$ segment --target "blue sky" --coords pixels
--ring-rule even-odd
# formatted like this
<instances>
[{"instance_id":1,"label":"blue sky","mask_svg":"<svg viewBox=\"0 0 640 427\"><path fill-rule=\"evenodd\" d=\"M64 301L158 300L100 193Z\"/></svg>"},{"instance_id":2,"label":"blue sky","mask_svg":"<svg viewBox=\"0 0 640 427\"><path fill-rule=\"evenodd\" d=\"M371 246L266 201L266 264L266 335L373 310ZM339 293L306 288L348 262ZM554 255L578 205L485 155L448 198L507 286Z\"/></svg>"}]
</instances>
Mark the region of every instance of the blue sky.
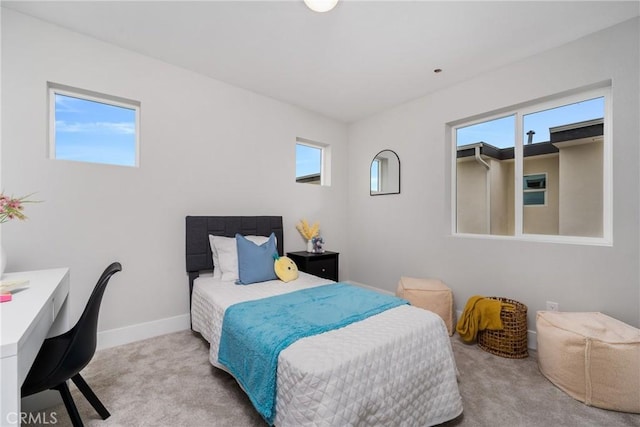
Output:
<instances>
[{"instance_id":1,"label":"blue sky","mask_svg":"<svg viewBox=\"0 0 640 427\"><path fill-rule=\"evenodd\" d=\"M296 177L304 176L316 173L320 173L321 161L321 149L297 143L296 146Z\"/></svg>"},{"instance_id":2,"label":"blue sky","mask_svg":"<svg viewBox=\"0 0 640 427\"><path fill-rule=\"evenodd\" d=\"M524 116L523 131L523 141L526 145L528 137L525 133L531 130L535 131L533 142L543 142L550 141L549 128L604 117L604 98L597 98L531 114ZM456 135L456 142L458 146L470 144L482 141L500 148L513 147L515 138L515 116L508 116L502 118L458 129Z\"/></svg>"},{"instance_id":3,"label":"blue sky","mask_svg":"<svg viewBox=\"0 0 640 427\"><path fill-rule=\"evenodd\" d=\"M373 160L371 164L370 169L370 190L373 191L378 191L380 190L378 186L379 185L378 181L379 175L379 165L380 167L379 161L375 161L375 159Z\"/></svg>"},{"instance_id":4,"label":"blue sky","mask_svg":"<svg viewBox=\"0 0 640 427\"><path fill-rule=\"evenodd\" d=\"M136 142L135 127L136 113L134 109L125 108L58 94L55 96L56 114L56 132L55 136L56 158L61 159L102 163L131 166L136 166Z\"/></svg>"},{"instance_id":5,"label":"blue sky","mask_svg":"<svg viewBox=\"0 0 640 427\"><path fill-rule=\"evenodd\" d=\"M63 159L131 166L136 165L136 140L135 129L136 111L132 109L56 94L56 158ZM523 131L535 130L534 142L549 141L549 128L555 126L604 117L604 98L596 98L581 102L530 114L524 116ZM514 147L515 115L501 118L458 129L456 134L457 146L483 141L500 148ZM320 173L321 159L321 149L301 144L296 144L296 177ZM527 135L523 135L523 142L527 142Z\"/></svg>"}]
</instances>

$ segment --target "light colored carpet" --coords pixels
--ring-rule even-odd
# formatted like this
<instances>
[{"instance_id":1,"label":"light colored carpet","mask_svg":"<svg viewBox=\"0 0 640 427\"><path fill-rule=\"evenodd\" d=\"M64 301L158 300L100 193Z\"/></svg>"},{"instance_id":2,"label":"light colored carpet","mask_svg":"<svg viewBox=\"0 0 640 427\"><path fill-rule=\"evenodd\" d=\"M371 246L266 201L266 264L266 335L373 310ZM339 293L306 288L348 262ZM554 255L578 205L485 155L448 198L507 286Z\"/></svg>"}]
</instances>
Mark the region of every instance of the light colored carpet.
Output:
<instances>
[{"instance_id":1,"label":"light colored carpet","mask_svg":"<svg viewBox=\"0 0 640 427\"><path fill-rule=\"evenodd\" d=\"M208 364L208 345L200 336L189 331L183 331L97 352L94 358L81 374L111 413L111 417L103 422L74 386L69 385L85 425L94 427L121 426L266 426L232 377ZM451 340L460 375L459 385L463 400L464 411L461 416L442 426L501 426L518 427L541 426L635 426L640 427L640 415L615 412L586 406L570 397L553 385L539 373L533 351L528 359L512 360L492 355L473 345L464 345L456 335ZM55 411L59 426L69 426L70 422L63 404L47 410Z\"/></svg>"}]
</instances>

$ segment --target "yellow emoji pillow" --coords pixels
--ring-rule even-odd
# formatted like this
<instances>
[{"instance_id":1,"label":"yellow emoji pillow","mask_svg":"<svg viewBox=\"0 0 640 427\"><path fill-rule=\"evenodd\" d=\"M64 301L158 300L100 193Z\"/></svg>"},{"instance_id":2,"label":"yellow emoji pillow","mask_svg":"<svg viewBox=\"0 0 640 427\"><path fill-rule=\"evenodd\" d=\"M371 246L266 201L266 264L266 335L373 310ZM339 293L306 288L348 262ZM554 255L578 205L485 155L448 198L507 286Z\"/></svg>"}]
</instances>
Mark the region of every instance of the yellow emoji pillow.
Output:
<instances>
[{"instance_id":1,"label":"yellow emoji pillow","mask_svg":"<svg viewBox=\"0 0 640 427\"><path fill-rule=\"evenodd\" d=\"M275 256L274 269L276 274L279 279L285 282L289 282L298 278L299 275L297 266L293 260L286 256L278 257L277 255Z\"/></svg>"}]
</instances>

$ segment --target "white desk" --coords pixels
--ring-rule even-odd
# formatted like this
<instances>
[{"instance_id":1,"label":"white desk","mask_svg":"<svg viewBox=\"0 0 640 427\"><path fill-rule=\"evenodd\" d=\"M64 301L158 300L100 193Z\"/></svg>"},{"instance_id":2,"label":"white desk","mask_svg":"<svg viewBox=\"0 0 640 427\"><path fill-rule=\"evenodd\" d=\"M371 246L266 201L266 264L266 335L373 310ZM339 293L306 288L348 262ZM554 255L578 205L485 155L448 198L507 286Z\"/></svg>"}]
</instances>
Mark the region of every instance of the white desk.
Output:
<instances>
[{"instance_id":1,"label":"white desk","mask_svg":"<svg viewBox=\"0 0 640 427\"><path fill-rule=\"evenodd\" d=\"M65 304L69 290L69 270L65 268L4 274L1 280L20 279L30 280L24 289L13 293L13 301L0 303L0 426L20 424L20 416L21 386L45 338L65 332L68 328L68 304Z\"/></svg>"}]
</instances>

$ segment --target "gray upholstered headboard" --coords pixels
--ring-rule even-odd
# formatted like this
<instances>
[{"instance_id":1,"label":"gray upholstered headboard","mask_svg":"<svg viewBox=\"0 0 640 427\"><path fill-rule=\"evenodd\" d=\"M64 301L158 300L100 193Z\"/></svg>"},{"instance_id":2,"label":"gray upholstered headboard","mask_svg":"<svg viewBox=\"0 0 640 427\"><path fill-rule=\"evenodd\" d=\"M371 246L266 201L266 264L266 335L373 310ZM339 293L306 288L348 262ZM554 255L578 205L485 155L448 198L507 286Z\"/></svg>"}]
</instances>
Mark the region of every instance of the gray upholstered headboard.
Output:
<instances>
[{"instance_id":1,"label":"gray upholstered headboard","mask_svg":"<svg viewBox=\"0 0 640 427\"><path fill-rule=\"evenodd\" d=\"M193 289L193 282L199 276L200 272L214 270L212 255L209 242L209 235L232 237L237 233L244 235L254 235L269 236L272 232L276 234L278 254L283 255L283 228L281 216L186 216L186 270L189 276L189 284L190 296Z\"/></svg>"}]
</instances>

